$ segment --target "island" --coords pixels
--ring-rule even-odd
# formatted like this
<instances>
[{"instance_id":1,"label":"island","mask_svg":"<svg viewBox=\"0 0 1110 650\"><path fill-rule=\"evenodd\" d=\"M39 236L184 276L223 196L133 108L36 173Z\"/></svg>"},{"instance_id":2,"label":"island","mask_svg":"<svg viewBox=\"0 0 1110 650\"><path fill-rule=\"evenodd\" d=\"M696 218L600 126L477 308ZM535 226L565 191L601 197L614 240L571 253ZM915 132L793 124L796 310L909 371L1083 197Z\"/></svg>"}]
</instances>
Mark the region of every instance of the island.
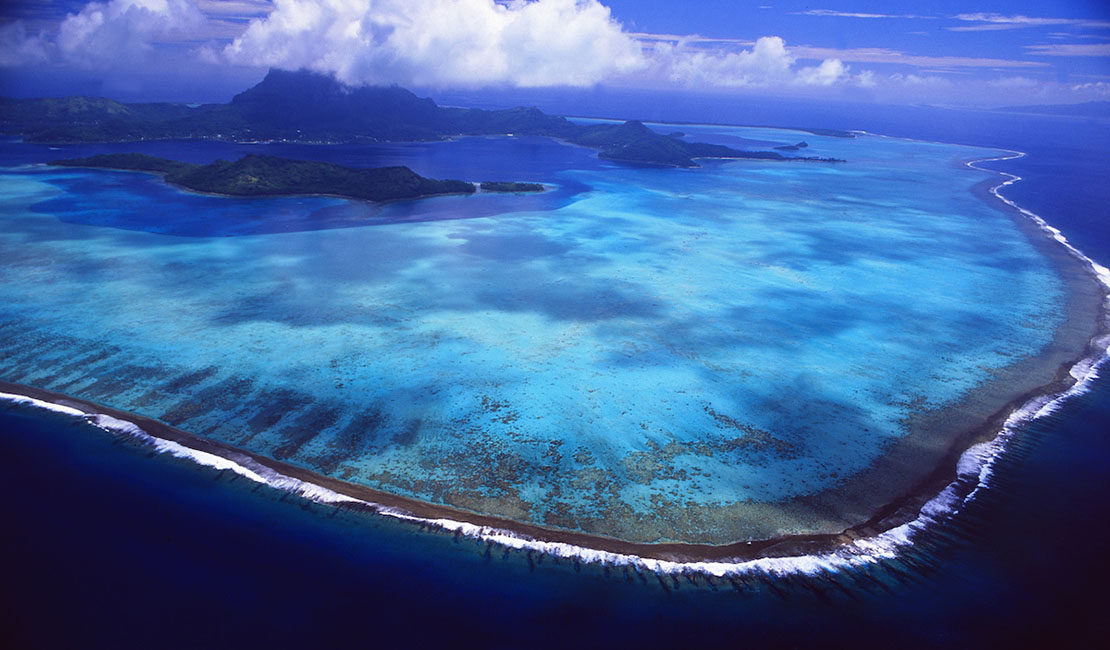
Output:
<instances>
[{"instance_id":1,"label":"island","mask_svg":"<svg viewBox=\"0 0 1110 650\"><path fill-rule=\"evenodd\" d=\"M1094 101L1072 104L1036 105L1009 106L997 108L992 110L999 112L1071 117L1104 118L1110 114L1110 101Z\"/></svg>"},{"instance_id":2,"label":"island","mask_svg":"<svg viewBox=\"0 0 1110 650\"><path fill-rule=\"evenodd\" d=\"M786 145L774 147L774 149L782 151L797 151L801 149L806 148L810 145L804 141L801 141L792 145Z\"/></svg>"},{"instance_id":3,"label":"island","mask_svg":"<svg viewBox=\"0 0 1110 650\"><path fill-rule=\"evenodd\" d=\"M167 182L195 191L234 196L260 196L322 194L373 201L411 199L448 194L471 194L476 191L473 183L457 180L439 180L422 177L404 166L357 169L329 163L289 159L263 155L248 155L234 162L220 160L204 165L186 163L138 153L123 153L50 161L49 165L71 167L86 167L149 172L163 175Z\"/></svg>"},{"instance_id":4,"label":"island","mask_svg":"<svg viewBox=\"0 0 1110 650\"><path fill-rule=\"evenodd\" d=\"M550 137L597 150L600 158L626 163L696 168L698 158L717 158L795 161L842 162L832 158L790 157L771 151L743 151L726 146L684 141L679 133L661 134L635 120L622 123L580 124L562 117L548 115L535 107L492 110L444 107L400 87L348 87L327 76L305 71L271 70L262 81L223 104L122 103L111 99L80 97L28 99L0 98L0 131L24 137L25 141L45 143L119 142L168 139L211 139L244 142L282 141L312 143L335 143L438 140L463 135L525 135Z\"/></svg>"},{"instance_id":5,"label":"island","mask_svg":"<svg viewBox=\"0 0 1110 650\"><path fill-rule=\"evenodd\" d=\"M536 183L491 181L481 182L479 186L482 191L487 192L513 193L532 192L542 192L546 190L543 184Z\"/></svg>"}]
</instances>

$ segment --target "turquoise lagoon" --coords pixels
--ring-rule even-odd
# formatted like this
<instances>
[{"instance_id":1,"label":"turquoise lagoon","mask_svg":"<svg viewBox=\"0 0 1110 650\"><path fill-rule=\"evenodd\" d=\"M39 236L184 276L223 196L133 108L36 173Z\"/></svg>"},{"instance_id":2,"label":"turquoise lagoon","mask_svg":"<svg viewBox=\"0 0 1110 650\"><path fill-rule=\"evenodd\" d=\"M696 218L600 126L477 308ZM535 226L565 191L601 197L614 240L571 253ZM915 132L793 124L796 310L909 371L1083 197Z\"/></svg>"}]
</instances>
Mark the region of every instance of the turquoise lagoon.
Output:
<instances>
[{"instance_id":1,"label":"turquoise lagoon","mask_svg":"<svg viewBox=\"0 0 1110 650\"><path fill-rule=\"evenodd\" d=\"M963 165L966 160L1003 155L999 151L869 136L847 139L768 129L683 125L689 138L725 142L810 143L804 154L847 159L839 164L707 160L694 170L629 167L597 161L592 152L536 138L465 138L446 143L335 148L255 145L283 155L340 159L344 164L408 164L421 173L472 180L540 180L555 188L543 195L446 197L380 206L323 197L232 199L181 192L146 174L50 168L33 162L70 153L6 142L0 185L0 379L56 391L161 420L167 424L337 478L418 500L532 524L640 542L675 541L717 543L844 529L915 486L957 442L1015 396L1051 381L1059 364L1082 351L1074 271L1028 224L971 193L974 186L998 177ZM104 150L148 150L183 159L234 157L244 145L184 142L103 146Z\"/></svg>"}]
</instances>

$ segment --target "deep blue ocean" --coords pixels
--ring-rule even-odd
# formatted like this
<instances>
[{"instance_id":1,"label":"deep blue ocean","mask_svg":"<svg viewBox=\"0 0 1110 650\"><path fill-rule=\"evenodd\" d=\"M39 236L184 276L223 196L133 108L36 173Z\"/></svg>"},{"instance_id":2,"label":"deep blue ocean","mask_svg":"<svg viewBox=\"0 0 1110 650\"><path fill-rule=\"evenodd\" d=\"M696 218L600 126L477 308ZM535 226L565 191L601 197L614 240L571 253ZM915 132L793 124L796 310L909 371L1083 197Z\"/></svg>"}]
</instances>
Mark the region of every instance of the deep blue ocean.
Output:
<instances>
[{"instance_id":1,"label":"deep blue ocean","mask_svg":"<svg viewBox=\"0 0 1110 650\"><path fill-rule=\"evenodd\" d=\"M514 552L308 502L124 442L72 419L18 406L0 406L0 457L4 458L2 516L5 565L0 641L6 647L229 647L233 645L428 645L514 647L690 647L721 643L731 647L1038 647L1098 647L1110 580L1110 381L1101 380L1058 412L1026 426L998 467L990 488L952 526L902 558L863 569L818 577L736 582L647 574ZM932 109L868 109L831 105L819 113L790 104L758 106L718 102L652 102L632 96L597 103L591 113L579 100L551 97L540 106L551 111L661 120L861 129L890 135L1026 151L1027 158L991 165L1025 178L1005 194L1062 230L1075 245L1104 266L1110 262L1109 122Z\"/></svg>"}]
</instances>

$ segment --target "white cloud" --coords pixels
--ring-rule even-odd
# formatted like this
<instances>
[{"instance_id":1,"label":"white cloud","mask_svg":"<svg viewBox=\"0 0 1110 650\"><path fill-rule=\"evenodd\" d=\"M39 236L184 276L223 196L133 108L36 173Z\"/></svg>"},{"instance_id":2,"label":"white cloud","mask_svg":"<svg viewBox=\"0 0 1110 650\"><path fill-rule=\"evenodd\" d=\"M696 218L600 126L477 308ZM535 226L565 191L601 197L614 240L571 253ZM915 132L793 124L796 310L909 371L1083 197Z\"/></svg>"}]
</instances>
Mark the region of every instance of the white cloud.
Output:
<instances>
[{"instance_id":1,"label":"white cloud","mask_svg":"<svg viewBox=\"0 0 1110 650\"><path fill-rule=\"evenodd\" d=\"M826 17L838 17L868 19L929 19L934 17L912 14L883 14L859 12L847 12L834 10L818 9L811 9L806 11L792 12L796 15L804 15Z\"/></svg>"},{"instance_id":2,"label":"white cloud","mask_svg":"<svg viewBox=\"0 0 1110 650\"><path fill-rule=\"evenodd\" d=\"M1098 96L1110 96L1110 83L1101 81L1097 82L1089 82L1081 84L1073 85L1071 89L1076 93L1093 95Z\"/></svg>"},{"instance_id":3,"label":"white cloud","mask_svg":"<svg viewBox=\"0 0 1110 650\"><path fill-rule=\"evenodd\" d=\"M1040 45L1030 45L1025 47L1032 55L1047 56L1069 56L1092 57L1105 57L1110 56L1110 44L1044 44Z\"/></svg>"},{"instance_id":4,"label":"white cloud","mask_svg":"<svg viewBox=\"0 0 1110 650\"><path fill-rule=\"evenodd\" d=\"M671 80L692 86L705 85L725 87L759 87L796 85L809 86L829 86L848 79L848 68L838 59L828 59L813 67L795 67L796 59L786 47L782 38L776 36L760 37L750 48L737 51L707 50L688 47L685 43L672 44L662 43L656 45L651 57Z\"/></svg>"},{"instance_id":5,"label":"white cloud","mask_svg":"<svg viewBox=\"0 0 1110 650\"><path fill-rule=\"evenodd\" d=\"M206 20L190 0L111 0L105 3L91 2L78 13L68 15L60 26L55 41L59 52L66 61L87 66L120 65L134 65L151 50L154 43L181 38L200 28Z\"/></svg>"},{"instance_id":6,"label":"white cloud","mask_svg":"<svg viewBox=\"0 0 1110 650\"><path fill-rule=\"evenodd\" d=\"M1101 20L1061 18L1033 17L1021 15L1014 15L1008 16L995 13L965 13L951 17L959 21L974 23L970 25L947 27L951 31L993 31L1035 27L1065 25L1081 27L1110 28L1110 21Z\"/></svg>"},{"instance_id":7,"label":"white cloud","mask_svg":"<svg viewBox=\"0 0 1110 650\"><path fill-rule=\"evenodd\" d=\"M35 35L29 34L20 20L0 28L0 66L13 66L46 61L72 64L84 68L134 69L143 67L161 56L159 45L191 46L208 39L228 41L244 31L248 18L264 15L273 8L268 0L106 0L91 2Z\"/></svg>"},{"instance_id":8,"label":"white cloud","mask_svg":"<svg viewBox=\"0 0 1110 650\"><path fill-rule=\"evenodd\" d=\"M696 34L680 34L633 32L626 32L626 34L644 43L661 42L669 42L673 44L727 44L748 47L755 45L755 41L748 39L706 37Z\"/></svg>"},{"instance_id":9,"label":"white cloud","mask_svg":"<svg viewBox=\"0 0 1110 650\"><path fill-rule=\"evenodd\" d=\"M43 34L32 35L28 33L25 23L18 20L0 27L0 67L9 67L49 61L51 44Z\"/></svg>"},{"instance_id":10,"label":"white cloud","mask_svg":"<svg viewBox=\"0 0 1110 650\"><path fill-rule=\"evenodd\" d=\"M489 85L528 86L618 84L732 88L815 96L860 95L897 100L909 97L929 101L967 96L1014 96L1046 85L1023 76L1050 67L1047 56L1110 56L1110 44L1096 42L1026 46L1027 60L955 56L924 56L881 47L833 48L805 45L789 46L777 36L748 39L626 32L601 0L273 0L98 0L38 34L19 21L0 25L0 66L31 65L44 62L75 64L118 79L138 71L152 78L165 70L258 72L253 67L305 68L333 75L345 83L477 87ZM1075 25L1099 26L1099 21L965 13L953 18L969 28L1010 29L1018 26L1061 25L1052 35L1059 36ZM907 14L857 13L815 9L804 13L853 19L925 18ZM1055 84L1051 92L1101 94L1103 86ZM996 80L962 80L953 75L976 73L985 68L996 70ZM861 68L870 64L897 65L902 74L888 75Z\"/></svg>"},{"instance_id":11,"label":"white cloud","mask_svg":"<svg viewBox=\"0 0 1110 650\"><path fill-rule=\"evenodd\" d=\"M903 74L897 73L889 76L889 81L894 84L908 87L927 88L946 88L953 85L951 81L942 77L931 75Z\"/></svg>"},{"instance_id":12,"label":"white cloud","mask_svg":"<svg viewBox=\"0 0 1110 650\"><path fill-rule=\"evenodd\" d=\"M1059 40L1069 40L1080 39L1104 41L1110 41L1110 34L1105 33L1093 34L1088 34L1061 32L1053 32L1046 35L1047 38Z\"/></svg>"},{"instance_id":13,"label":"white cloud","mask_svg":"<svg viewBox=\"0 0 1110 650\"><path fill-rule=\"evenodd\" d=\"M898 64L917 67L972 68L1003 68L1048 67L1047 63L1036 61L1027 61L978 57L913 55L897 50L873 47L853 48L831 48L807 46L796 46L791 48L796 57L818 59L835 58L842 61L893 64Z\"/></svg>"},{"instance_id":14,"label":"white cloud","mask_svg":"<svg viewBox=\"0 0 1110 650\"><path fill-rule=\"evenodd\" d=\"M645 65L639 43L624 32L605 7L596 0L515 0L499 3L492 0L275 0L275 10L266 17L252 21L246 31L223 51L227 59L235 63L291 69L304 68L334 75L338 80L353 84L481 85L508 84L523 86L590 85L616 74L633 71Z\"/></svg>"},{"instance_id":15,"label":"white cloud","mask_svg":"<svg viewBox=\"0 0 1110 650\"><path fill-rule=\"evenodd\" d=\"M839 59L827 59L817 66L803 68L798 71L795 79L797 83L804 85L830 86L847 77L848 69Z\"/></svg>"},{"instance_id":16,"label":"white cloud","mask_svg":"<svg viewBox=\"0 0 1110 650\"><path fill-rule=\"evenodd\" d=\"M974 32L1003 31L1017 29L1030 25L1011 23L982 23L978 24L950 26L946 28L948 31L959 32Z\"/></svg>"},{"instance_id":17,"label":"white cloud","mask_svg":"<svg viewBox=\"0 0 1110 650\"><path fill-rule=\"evenodd\" d=\"M676 46L660 46L655 49L653 58L665 67L671 80L693 85L708 84L716 86L736 86L767 85L787 81L791 75L791 70L794 60L786 51L784 41L776 37L765 37L757 40L751 49L737 52L727 52L692 49L681 43Z\"/></svg>"},{"instance_id":18,"label":"white cloud","mask_svg":"<svg viewBox=\"0 0 1110 650\"><path fill-rule=\"evenodd\" d=\"M840 56L796 55L779 37L769 36L754 41L626 32L599 0L275 0L272 4L264 0L107 0L91 3L62 21L53 38L32 37L14 27L6 28L0 46L0 64L17 65L46 58L92 68L135 69L172 50L178 66L187 61L212 66L229 63L253 67L304 68L331 75L348 84L388 84L432 86L584 86L606 81L630 81L634 72L652 80L727 87L825 87L847 83L866 87L875 80L865 72L854 76Z\"/></svg>"}]
</instances>

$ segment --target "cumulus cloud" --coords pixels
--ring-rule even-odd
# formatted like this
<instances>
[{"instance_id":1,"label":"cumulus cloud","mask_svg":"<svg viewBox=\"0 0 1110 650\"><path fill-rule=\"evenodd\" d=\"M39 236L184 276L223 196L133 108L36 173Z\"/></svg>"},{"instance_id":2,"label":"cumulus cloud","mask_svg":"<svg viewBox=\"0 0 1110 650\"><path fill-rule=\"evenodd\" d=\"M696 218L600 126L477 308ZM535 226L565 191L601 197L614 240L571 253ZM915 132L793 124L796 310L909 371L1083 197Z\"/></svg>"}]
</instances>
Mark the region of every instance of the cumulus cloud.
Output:
<instances>
[{"instance_id":1,"label":"cumulus cloud","mask_svg":"<svg viewBox=\"0 0 1110 650\"><path fill-rule=\"evenodd\" d=\"M223 51L226 58L235 63L291 69L304 68L333 75L341 81L352 84L395 83L426 85L464 85L509 84L522 86L591 85L611 75L630 72L645 65L640 46L597 0L546 0L498 2L491 0L275 0L273 13L255 21Z\"/></svg>"},{"instance_id":2,"label":"cumulus cloud","mask_svg":"<svg viewBox=\"0 0 1110 650\"><path fill-rule=\"evenodd\" d=\"M205 18L193 2L186 0L110 0L104 3L91 1L78 13L68 15L59 27L55 41L59 54L67 61L89 66L129 64L146 55L156 43L182 37L199 29L205 22Z\"/></svg>"},{"instance_id":3,"label":"cumulus cloud","mask_svg":"<svg viewBox=\"0 0 1110 650\"><path fill-rule=\"evenodd\" d=\"M836 59L829 59L816 66L803 68L796 73L796 82L804 85L829 86L842 80L848 76L848 68L840 61Z\"/></svg>"},{"instance_id":4,"label":"cumulus cloud","mask_svg":"<svg viewBox=\"0 0 1110 650\"><path fill-rule=\"evenodd\" d=\"M252 22L245 32L223 50L222 57L238 64L327 72L349 84L483 85L508 84L520 86L589 85L635 73L687 84L730 87L829 86L853 79L846 65L832 57L811 66L799 66L781 37L763 37L752 43L714 42L720 49L700 47L713 39L685 36L648 35L625 32L598 0L352 0L275 0L274 12ZM859 77L860 84L871 83L870 77Z\"/></svg>"},{"instance_id":5,"label":"cumulus cloud","mask_svg":"<svg viewBox=\"0 0 1110 650\"><path fill-rule=\"evenodd\" d=\"M1074 92L1082 94L1089 94L1099 96L1110 96L1110 83L1100 81L1096 82L1090 82L1073 85L1071 88Z\"/></svg>"},{"instance_id":6,"label":"cumulus cloud","mask_svg":"<svg viewBox=\"0 0 1110 650\"><path fill-rule=\"evenodd\" d=\"M926 88L945 88L953 86L953 82L945 78L934 75L923 75L894 73L887 78L893 84L909 87Z\"/></svg>"},{"instance_id":7,"label":"cumulus cloud","mask_svg":"<svg viewBox=\"0 0 1110 650\"><path fill-rule=\"evenodd\" d=\"M120 76L129 70L155 71L173 67L306 69L328 74L350 85L379 84L468 87L496 85L537 86L587 86L602 82L673 83L696 86L799 89L851 85L871 88L877 81L869 71L854 74L845 63L853 58L787 46L781 37L767 36L754 41L626 32L601 0L272 0L99 0L65 17L49 35L33 35L19 22L0 27L0 65L14 66L50 61Z\"/></svg>"},{"instance_id":8,"label":"cumulus cloud","mask_svg":"<svg viewBox=\"0 0 1110 650\"><path fill-rule=\"evenodd\" d=\"M6 25L0 26L0 67L9 67L49 61L51 44L43 34L30 34L22 21L15 21Z\"/></svg>"},{"instance_id":9,"label":"cumulus cloud","mask_svg":"<svg viewBox=\"0 0 1110 650\"><path fill-rule=\"evenodd\" d=\"M856 76L856 85L862 88L873 88L877 86L876 76L872 70L865 70Z\"/></svg>"},{"instance_id":10,"label":"cumulus cloud","mask_svg":"<svg viewBox=\"0 0 1110 650\"><path fill-rule=\"evenodd\" d=\"M56 28L35 34L30 33L20 20L0 27L0 66L15 66L46 62L66 64L87 69L137 69L158 62L168 48L186 52L197 42L209 38L218 38L220 33L234 27L233 23L223 19L212 19L200 8L212 5L210 0L108 0L101 2L89 2L77 12L68 14L58 22ZM227 10L244 11L252 7L257 12L260 6L249 0L236 0L214 11L230 15ZM178 62L188 62L188 58L177 57ZM240 23L235 34L241 33L243 27Z\"/></svg>"},{"instance_id":11,"label":"cumulus cloud","mask_svg":"<svg viewBox=\"0 0 1110 650\"><path fill-rule=\"evenodd\" d=\"M693 86L706 85L729 87L761 87L785 85L828 86L849 79L848 67L837 59L826 59L816 66L799 67L782 38L776 36L760 37L751 48L738 51L709 50L690 48L683 42L672 44L662 43L655 45L652 58L665 69L671 80Z\"/></svg>"}]
</instances>

